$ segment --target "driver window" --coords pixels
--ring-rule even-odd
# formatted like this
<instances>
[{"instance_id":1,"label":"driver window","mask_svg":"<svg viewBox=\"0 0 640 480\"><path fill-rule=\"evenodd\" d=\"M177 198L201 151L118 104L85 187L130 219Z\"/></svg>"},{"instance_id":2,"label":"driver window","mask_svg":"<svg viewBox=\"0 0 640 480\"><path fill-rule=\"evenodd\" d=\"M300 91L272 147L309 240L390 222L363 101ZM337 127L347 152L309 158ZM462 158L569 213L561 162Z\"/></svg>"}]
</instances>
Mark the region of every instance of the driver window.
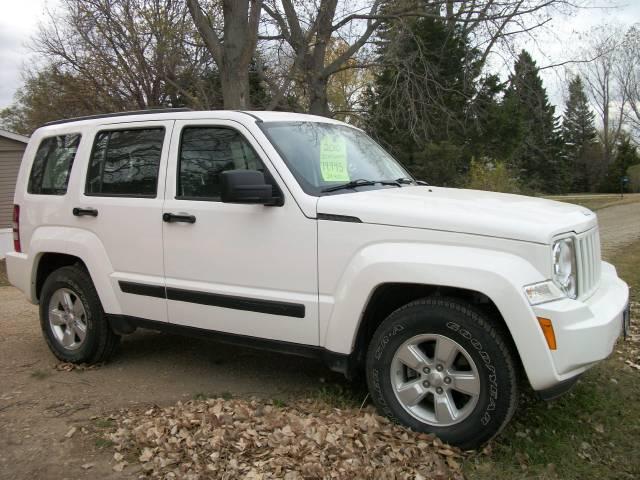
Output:
<instances>
[{"instance_id":1,"label":"driver window","mask_svg":"<svg viewBox=\"0 0 640 480\"><path fill-rule=\"evenodd\" d=\"M273 183L256 153L240 133L233 129L221 127L187 127L182 130L179 155L178 174L178 194L176 198L220 201L220 177L222 172L229 170L236 170L241 169L263 171L267 183Z\"/></svg>"}]
</instances>

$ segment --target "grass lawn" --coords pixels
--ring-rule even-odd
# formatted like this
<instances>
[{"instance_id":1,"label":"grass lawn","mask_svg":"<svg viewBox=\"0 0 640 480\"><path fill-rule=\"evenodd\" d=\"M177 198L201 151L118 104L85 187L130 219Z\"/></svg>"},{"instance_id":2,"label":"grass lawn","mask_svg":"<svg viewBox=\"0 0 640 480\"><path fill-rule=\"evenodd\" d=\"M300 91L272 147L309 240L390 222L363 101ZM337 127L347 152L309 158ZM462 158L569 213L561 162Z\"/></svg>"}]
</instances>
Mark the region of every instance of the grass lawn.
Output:
<instances>
[{"instance_id":1,"label":"grass lawn","mask_svg":"<svg viewBox=\"0 0 640 480\"><path fill-rule=\"evenodd\" d=\"M581 205L593 211L595 211L613 206L622 205L633 203L640 203L640 194L625 194L623 198L618 195L611 194L601 195L593 194L595 195L585 194L583 195L551 196L546 198L553 200Z\"/></svg>"},{"instance_id":2,"label":"grass lawn","mask_svg":"<svg viewBox=\"0 0 640 480\"><path fill-rule=\"evenodd\" d=\"M634 340L625 342L620 341L612 357L587 372L573 390L556 401L546 402L536 400L532 394L526 394L515 417L506 430L482 452L469 456L465 463L465 473L469 479L617 479L640 479L640 371L624 362L638 365L640 361L640 332L636 325ZM621 277L625 279L635 291L636 306L632 321L639 322L640 312L637 304L640 300L640 242L635 242L612 259Z\"/></svg>"}]
</instances>

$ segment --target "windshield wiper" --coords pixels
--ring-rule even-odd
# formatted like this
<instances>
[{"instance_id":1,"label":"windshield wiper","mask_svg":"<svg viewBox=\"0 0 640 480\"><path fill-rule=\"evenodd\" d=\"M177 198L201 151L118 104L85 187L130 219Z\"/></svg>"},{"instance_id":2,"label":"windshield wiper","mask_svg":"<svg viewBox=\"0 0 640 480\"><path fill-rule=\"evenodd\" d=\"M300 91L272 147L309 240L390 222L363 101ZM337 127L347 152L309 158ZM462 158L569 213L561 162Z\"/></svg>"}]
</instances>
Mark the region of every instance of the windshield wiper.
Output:
<instances>
[{"instance_id":1,"label":"windshield wiper","mask_svg":"<svg viewBox=\"0 0 640 480\"><path fill-rule=\"evenodd\" d=\"M375 181L363 179L358 179L346 183L325 188L320 192L324 193L336 191L343 189L353 189L357 187L366 186L370 186L378 184L383 185L397 186L400 187L401 185L396 181Z\"/></svg>"},{"instance_id":2,"label":"windshield wiper","mask_svg":"<svg viewBox=\"0 0 640 480\"><path fill-rule=\"evenodd\" d=\"M395 182L401 184L413 184L415 181L413 179L406 177L403 177L396 179Z\"/></svg>"}]
</instances>

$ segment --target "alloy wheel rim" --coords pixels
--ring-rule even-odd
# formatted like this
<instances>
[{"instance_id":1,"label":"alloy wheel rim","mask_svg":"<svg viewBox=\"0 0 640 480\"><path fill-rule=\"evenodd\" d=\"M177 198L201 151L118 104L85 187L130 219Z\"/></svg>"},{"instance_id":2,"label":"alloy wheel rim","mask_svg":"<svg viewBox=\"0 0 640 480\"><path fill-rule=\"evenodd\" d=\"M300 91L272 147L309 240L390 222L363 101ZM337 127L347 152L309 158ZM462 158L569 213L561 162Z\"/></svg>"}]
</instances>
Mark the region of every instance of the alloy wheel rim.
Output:
<instances>
[{"instance_id":1,"label":"alloy wheel rim","mask_svg":"<svg viewBox=\"0 0 640 480\"><path fill-rule=\"evenodd\" d=\"M66 350L76 350L82 346L86 340L87 330L87 318L84 306L78 295L68 288L62 288L55 291L51 297L48 309L49 314L48 317L51 330L56 341Z\"/></svg>"},{"instance_id":2,"label":"alloy wheel rim","mask_svg":"<svg viewBox=\"0 0 640 480\"><path fill-rule=\"evenodd\" d=\"M432 426L443 427L454 425L463 421L472 413L479 399L481 388L480 376L475 363L466 349L452 339L442 335L432 334L421 334L413 337L404 342L396 351L392 360L390 372L392 385L396 398L405 411L419 421Z\"/></svg>"}]
</instances>

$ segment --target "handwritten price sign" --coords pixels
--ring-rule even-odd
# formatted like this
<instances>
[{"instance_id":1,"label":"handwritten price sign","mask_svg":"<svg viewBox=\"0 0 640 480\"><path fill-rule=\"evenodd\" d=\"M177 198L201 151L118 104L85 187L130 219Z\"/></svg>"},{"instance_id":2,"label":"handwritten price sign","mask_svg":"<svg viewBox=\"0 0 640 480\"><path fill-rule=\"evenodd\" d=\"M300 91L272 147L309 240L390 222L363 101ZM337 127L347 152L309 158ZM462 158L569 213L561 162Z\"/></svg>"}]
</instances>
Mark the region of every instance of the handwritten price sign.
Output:
<instances>
[{"instance_id":1,"label":"handwritten price sign","mask_svg":"<svg viewBox=\"0 0 640 480\"><path fill-rule=\"evenodd\" d=\"M346 141L342 138L327 135L321 139L320 150L320 169L323 180L328 182L339 181L345 182L350 180L348 172Z\"/></svg>"}]
</instances>

